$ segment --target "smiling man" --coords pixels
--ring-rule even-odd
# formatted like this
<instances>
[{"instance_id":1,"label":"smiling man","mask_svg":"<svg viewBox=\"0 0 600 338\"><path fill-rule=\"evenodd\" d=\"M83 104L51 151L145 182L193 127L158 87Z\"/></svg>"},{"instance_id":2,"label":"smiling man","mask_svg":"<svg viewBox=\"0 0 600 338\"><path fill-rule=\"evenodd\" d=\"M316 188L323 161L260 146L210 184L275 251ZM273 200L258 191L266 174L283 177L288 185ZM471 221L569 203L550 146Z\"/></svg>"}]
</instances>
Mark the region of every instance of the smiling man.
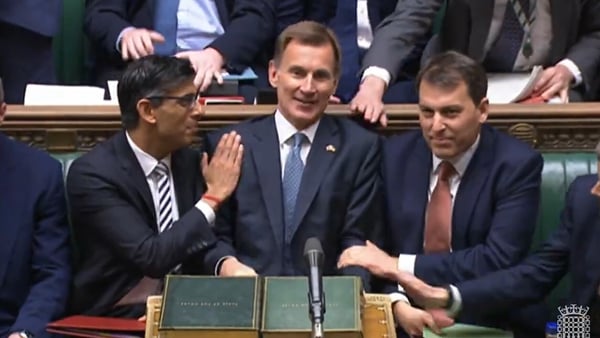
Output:
<instances>
[{"instance_id":1,"label":"smiling man","mask_svg":"<svg viewBox=\"0 0 600 338\"><path fill-rule=\"evenodd\" d=\"M197 134L197 121L204 114L198 103L198 89L193 83L195 72L188 60L151 55L132 62L125 71L119 83L118 96L124 130L76 160L70 168L67 181L72 223L80 258L74 281L71 312L81 314L136 318L145 313L146 296L160 291L162 279L166 274L181 272L191 274L202 270L200 254L215 245L217 239L211 229L219 204L229 196L237 184L243 152L239 136L232 132L222 137L210 163L196 151L188 148Z\"/></svg>"},{"instance_id":2,"label":"smiling man","mask_svg":"<svg viewBox=\"0 0 600 338\"><path fill-rule=\"evenodd\" d=\"M217 213L216 231L219 238L217 246L206 255L207 264L218 275L229 276L256 272L261 275L303 275L306 271L303 253L304 242L311 237L318 237L322 244L325 256L323 271L324 275L347 274L361 274L367 280L366 270L353 270L337 271L336 260L343 250L354 245L362 245L381 225L381 187L379 174L380 148L378 136L364 129L346 117L325 115L329 97L335 90L340 74L340 52L338 44L332 32L320 23L306 21L287 27L278 38L274 59L270 62L269 73L270 83L277 89L278 105L274 114L250 120L233 127L242 137L245 153L239 185L231 199ZM208 143L213 144L221 132L209 137Z\"/></svg>"},{"instance_id":3,"label":"smiling man","mask_svg":"<svg viewBox=\"0 0 600 338\"><path fill-rule=\"evenodd\" d=\"M488 115L487 80L484 70L474 60L455 52L446 52L432 58L417 77L421 130L407 132L391 138L384 144L383 167L387 214L386 253L373 246L354 247L344 253L340 260L340 266L359 265L372 271L401 269L435 285L444 285L466 280L514 265L520 262L528 252L535 227L539 200L542 163L542 157L527 145L485 124ZM399 324L411 335L421 335L423 326L434 323L431 314L409 306L405 296L397 292L394 296L394 313ZM480 316L477 311L463 311L456 321L483 325L520 328L519 323L507 321L498 317L492 318ZM387 292L399 291L397 285L387 285Z\"/></svg>"}]
</instances>

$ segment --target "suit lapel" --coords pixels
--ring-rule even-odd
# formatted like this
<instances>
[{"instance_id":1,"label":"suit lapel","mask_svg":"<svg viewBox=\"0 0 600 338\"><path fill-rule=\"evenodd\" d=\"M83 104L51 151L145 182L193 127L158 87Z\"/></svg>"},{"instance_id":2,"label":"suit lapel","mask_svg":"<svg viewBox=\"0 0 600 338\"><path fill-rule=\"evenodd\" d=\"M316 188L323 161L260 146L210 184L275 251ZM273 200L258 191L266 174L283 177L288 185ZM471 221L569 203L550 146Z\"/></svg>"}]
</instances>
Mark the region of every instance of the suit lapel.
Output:
<instances>
[{"instance_id":1,"label":"suit lapel","mask_svg":"<svg viewBox=\"0 0 600 338\"><path fill-rule=\"evenodd\" d=\"M171 157L171 165L175 192L180 218L192 207L191 203L200 199L200 196L193 196L194 190L193 170L194 166L189 163L192 159L186 153L187 149L181 149L181 150L174 152ZM198 163L196 167L200 171L200 164Z\"/></svg>"},{"instance_id":2,"label":"suit lapel","mask_svg":"<svg viewBox=\"0 0 600 338\"><path fill-rule=\"evenodd\" d=\"M2 134L0 134L0 156L2 159L0 163L0 233L2 233L3 242L0 248L0 257L4 257L0 261L0 287L2 287L9 259L4 259L11 256L15 242L14 238L17 236L20 224L15 222L14 217L20 214L18 207L20 206L14 204L15 199L13 193L18 193L19 189L12 184L18 180L12 178L16 171L14 159L15 155L10 146L10 140Z\"/></svg>"},{"instance_id":3,"label":"suit lapel","mask_svg":"<svg viewBox=\"0 0 600 338\"><path fill-rule=\"evenodd\" d=\"M228 6L229 4L222 0L216 0L215 2L220 21L223 27L226 28L228 25L230 20L229 17L229 11Z\"/></svg>"},{"instance_id":4,"label":"suit lapel","mask_svg":"<svg viewBox=\"0 0 600 338\"><path fill-rule=\"evenodd\" d=\"M341 146L338 132L338 128L334 121L330 116L324 115L322 118L317 130L306 161L306 165L303 172L301 183L297 198L293 222L294 232L295 232L308 210L319 188L322 181L327 174L327 171L336 155L336 153L326 149L330 145L339 150Z\"/></svg>"},{"instance_id":5,"label":"suit lapel","mask_svg":"<svg viewBox=\"0 0 600 338\"><path fill-rule=\"evenodd\" d=\"M494 158L494 136L490 130L484 125L481 130L479 144L462 178L455 198L452 216L452 247L457 248L464 247L465 244L457 241L464 241L467 235L471 218L481 190L484 185L490 167Z\"/></svg>"},{"instance_id":6,"label":"suit lapel","mask_svg":"<svg viewBox=\"0 0 600 338\"><path fill-rule=\"evenodd\" d=\"M482 29L471 29L472 35L471 41L469 44L469 49L468 54L477 61L483 61L485 44L488 36L494 9L494 0L475 0L470 2L471 12L470 17L472 21L471 27L477 27Z\"/></svg>"},{"instance_id":7,"label":"suit lapel","mask_svg":"<svg viewBox=\"0 0 600 338\"><path fill-rule=\"evenodd\" d=\"M116 155L123 171L123 176L129 178L124 180L125 184L130 184L134 187L136 192L141 198L143 206L146 210L147 214L152 215L153 224L156 224L156 213L150 189L147 182L144 174L133 151L129 145L124 131L118 134L115 139L115 149Z\"/></svg>"},{"instance_id":8,"label":"suit lapel","mask_svg":"<svg viewBox=\"0 0 600 338\"><path fill-rule=\"evenodd\" d=\"M555 63L563 57L564 57L564 48L567 44L568 34L569 30L564 27L568 26L569 20L576 20L572 13L574 6L571 2L576 0L569 1L559 0L550 0L550 8L552 24L552 40L550 53L547 62Z\"/></svg>"},{"instance_id":9,"label":"suit lapel","mask_svg":"<svg viewBox=\"0 0 600 338\"><path fill-rule=\"evenodd\" d=\"M425 213L428 202L428 196L432 166L432 155L423 138L419 138L415 145L413 153L411 157L414 160L399 159L406 167L405 176L403 179L405 183L404 190L401 194L403 200L401 205L406 206L406 222L416 226L406 228L415 231L411 234L406 234L413 239L403 243L416 243L417 247L405 249L417 250L414 252L421 252L425 226ZM403 227L402 223L396 226Z\"/></svg>"},{"instance_id":10,"label":"suit lapel","mask_svg":"<svg viewBox=\"0 0 600 338\"><path fill-rule=\"evenodd\" d=\"M267 212L274 235L278 247L282 247L283 232L284 228L283 214L281 178L281 170L279 144L273 115L254 122L254 139L255 145L251 145L251 155L253 159L257 174L262 194L263 202L267 210Z\"/></svg>"}]
</instances>

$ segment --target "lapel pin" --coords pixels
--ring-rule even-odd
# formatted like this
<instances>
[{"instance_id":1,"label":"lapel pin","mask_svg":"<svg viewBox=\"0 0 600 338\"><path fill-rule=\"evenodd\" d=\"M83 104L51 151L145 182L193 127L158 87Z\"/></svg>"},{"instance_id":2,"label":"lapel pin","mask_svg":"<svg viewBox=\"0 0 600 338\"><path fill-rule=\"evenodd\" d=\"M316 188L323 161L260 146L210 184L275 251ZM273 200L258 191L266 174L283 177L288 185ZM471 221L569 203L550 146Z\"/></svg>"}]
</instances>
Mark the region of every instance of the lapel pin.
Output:
<instances>
[{"instance_id":1,"label":"lapel pin","mask_svg":"<svg viewBox=\"0 0 600 338\"><path fill-rule=\"evenodd\" d=\"M335 153L336 152L336 148L332 145L331 144L326 146L326 151L329 152Z\"/></svg>"}]
</instances>

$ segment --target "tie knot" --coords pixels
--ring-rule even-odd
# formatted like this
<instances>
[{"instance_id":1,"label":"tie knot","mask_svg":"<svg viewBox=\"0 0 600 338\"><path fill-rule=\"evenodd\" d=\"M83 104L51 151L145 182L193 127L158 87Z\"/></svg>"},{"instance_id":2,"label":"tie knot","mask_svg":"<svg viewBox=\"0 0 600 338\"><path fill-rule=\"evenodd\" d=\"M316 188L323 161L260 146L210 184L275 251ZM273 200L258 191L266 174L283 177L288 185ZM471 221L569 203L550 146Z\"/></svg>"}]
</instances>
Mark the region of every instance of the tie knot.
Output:
<instances>
[{"instance_id":1,"label":"tie knot","mask_svg":"<svg viewBox=\"0 0 600 338\"><path fill-rule=\"evenodd\" d=\"M456 173L455 169L451 163L447 161L442 161L439 165L438 179L444 181L446 181L450 179Z\"/></svg>"},{"instance_id":2,"label":"tie knot","mask_svg":"<svg viewBox=\"0 0 600 338\"><path fill-rule=\"evenodd\" d=\"M155 175L159 176L157 177L162 177L168 174L168 169L167 165L163 162L161 162L159 161L153 171Z\"/></svg>"},{"instance_id":3,"label":"tie knot","mask_svg":"<svg viewBox=\"0 0 600 338\"><path fill-rule=\"evenodd\" d=\"M293 146L294 148L301 147L307 140L307 138L305 134L298 132L293 135Z\"/></svg>"}]
</instances>

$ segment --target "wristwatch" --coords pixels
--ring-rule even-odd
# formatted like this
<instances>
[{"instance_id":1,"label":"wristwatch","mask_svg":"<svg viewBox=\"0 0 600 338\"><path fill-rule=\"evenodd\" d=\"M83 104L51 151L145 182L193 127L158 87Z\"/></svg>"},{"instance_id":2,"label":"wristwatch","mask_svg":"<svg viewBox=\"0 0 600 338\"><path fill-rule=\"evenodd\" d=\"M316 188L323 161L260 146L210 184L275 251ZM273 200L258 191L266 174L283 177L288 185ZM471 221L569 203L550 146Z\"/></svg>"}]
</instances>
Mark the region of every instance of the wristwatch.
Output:
<instances>
[{"instance_id":1,"label":"wristwatch","mask_svg":"<svg viewBox=\"0 0 600 338\"><path fill-rule=\"evenodd\" d=\"M450 286L451 285L447 285L443 288L447 291L448 297L447 302L444 307L445 310L449 310L452 306L454 303L454 295Z\"/></svg>"},{"instance_id":2,"label":"wristwatch","mask_svg":"<svg viewBox=\"0 0 600 338\"><path fill-rule=\"evenodd\" d=\"M19 336L22 338L33 338L33 335L27 331L23 330L25 331L22 331L18 332Z\"/></svg>"}]
</instances>

